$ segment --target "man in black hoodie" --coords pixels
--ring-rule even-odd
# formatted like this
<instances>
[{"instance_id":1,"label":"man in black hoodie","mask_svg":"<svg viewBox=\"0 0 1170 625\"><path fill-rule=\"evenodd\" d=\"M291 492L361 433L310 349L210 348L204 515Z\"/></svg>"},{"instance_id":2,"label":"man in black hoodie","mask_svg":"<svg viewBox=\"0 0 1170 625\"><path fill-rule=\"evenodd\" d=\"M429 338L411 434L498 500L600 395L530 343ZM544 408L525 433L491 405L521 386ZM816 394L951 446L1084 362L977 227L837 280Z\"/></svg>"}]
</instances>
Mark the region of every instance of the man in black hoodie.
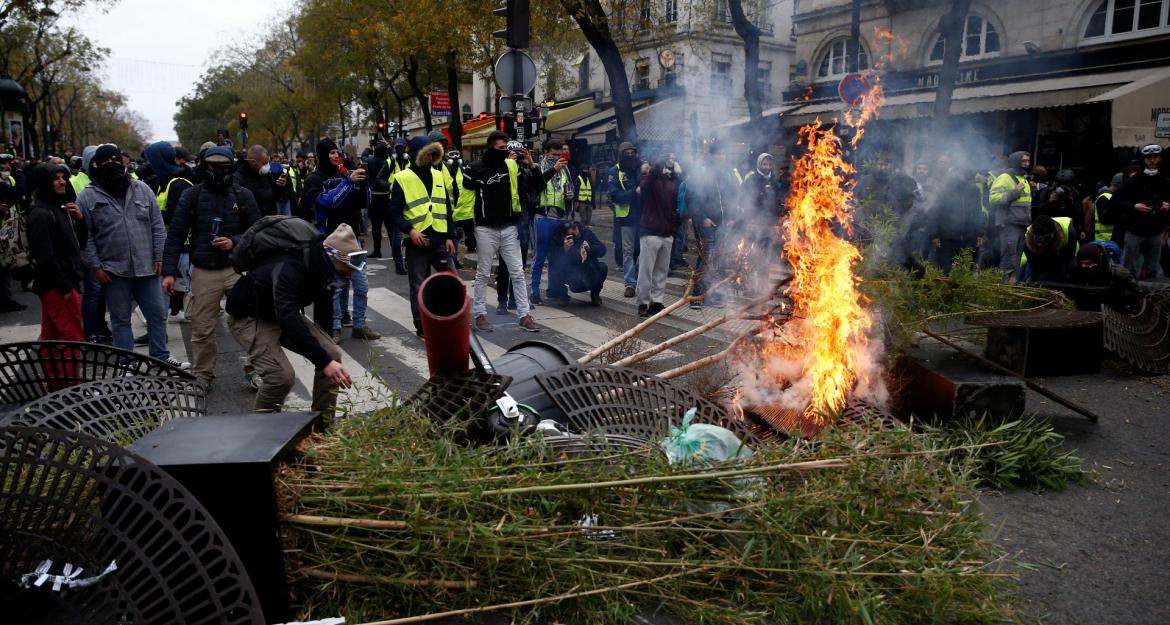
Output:
<instances>
[{"instance_id":1,"label":"man in black hoodie","mask_svg":"<svg viewBox=\"0 0 1170 625\"><path fill-rule=\"evenodd\" d=\"M1125 225L1123 261L1126 268L1138 279L1151 279L1156 277L1162 248L1165 243L1165 236L1170 223L1170 182L1160 169L1162 149L1157 143L1141 147L1144 169L1126 180L1121 190L1113 199L1114 205L1124 217Z\"/></svg>"},{"instance_id":2,"label":"man in black hoodie","mask_svg":"<svg viewBox=\"0 0 1170 625\"><path fill-rule=\"evenodd\" d=\"M42 164L34 168L30 174L33 197L32 207L27 216L27 226L30 254L34 269L32 290L41 299L42 313L41 340L85 341L82 324L80 286L85 272L80 251L85 244L87 231L80 209L75 202L74 190L69 182L70 172L65 165Z\"/></svg>"},{"instance_id":3,"label":"man in black hoodie","mask_svg":"<svg viewBox=\"0 0 1170 625\"><path fill-rule=\"evenodd\" d=\"M315 223L323 234L335 233L344 223L362 240L364 222L362 214L370 202L370 187L367 183L367 171L363 166L349 173L344 166L342 153L330 138L320 140L316 148L318 167L306 180L303 200L312 204L315 215ZM364 340L377 340L382 336L368 328L366 314L368 291L368 279L363 267L336 291L334 302L334 316L331 326L332 337L336 343L341 341L341 328L346 325L352 326L352 337ZM353 296L353 315L348 314L351 283Z\"/></svg>"},{"instance_id":4,"label":"man in black hoodie","mask_svg":"<svg viewBox=\"0 0 1170 625\"><path fill-rule=\"evenodd\" d=\"M507 267L516 301L520 328L536 332L536 325L531 316L518 233L517 222L523 215L519 195L528 190L539 192L555 174L564 168L561 162L543 173L525 149L523 165L507 158L508 135L494 130L488 137L486 150L482 159L469 164L462 175L465 188L476 193L474 208L475 232L478 257L472 312L477 329L486 332L494 329L486 316L486 289L496 252ZM527 176L520 176L521 166L530 172ZM521 181L527 182L526 188L521 188Z\"/></svg>"}]
</instances>

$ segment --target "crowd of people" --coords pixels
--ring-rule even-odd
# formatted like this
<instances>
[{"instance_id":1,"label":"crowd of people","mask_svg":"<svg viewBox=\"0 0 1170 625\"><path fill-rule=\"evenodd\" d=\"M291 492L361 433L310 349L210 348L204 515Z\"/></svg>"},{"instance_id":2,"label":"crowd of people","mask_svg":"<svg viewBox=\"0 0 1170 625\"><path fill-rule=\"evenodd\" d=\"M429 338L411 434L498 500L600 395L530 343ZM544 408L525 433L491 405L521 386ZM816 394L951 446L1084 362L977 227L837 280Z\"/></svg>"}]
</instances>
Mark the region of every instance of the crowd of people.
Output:
<instances>
[{"instance_id":1,"label":"crowd of people","mask_svg":"<svg viewBox=\"0 0 1170 625\"><path fill-rule=\"evenodd\" d=\"M758 260L778 257L783 244L779 233L789 189L785 162L766 153L756 155L751 167L733 166L719 140L706 141L695 166L685 169L667 150L644 159L632 142L621 143L613 167L570 167L568 148L559 140L546 140L540 158L502 132L492 132L479 159L467 162L440 131L421 136L374 142L360 157L350 156L328 137L292 157L255 145L239 152L210 141L194 153L166 142L151 143L138 161L111 143L25 165L9 155L0 156L0 216L25 215L31 264L19 278L42 300L42 339L89 341L130 349L145 344L151 356L189 370L208 389L215 382L219 317L226 310L228 329L247 355L243 378L257 390L256 410L279 410L295 380L283 347L303 355L315 365L314 409L331 410L338 390L351 384L338 347L347 326L353 339L372 341L381 337L369 324L366 258L381 258L385 241L396 273L407 277L414 328L423 336L417 293L428 274L461 265L460 248L477 254L471 313L476 331L492 332L486 292L495 269L496 315L515 313L519 329L539 331L531 309L546 302L568 306L571 293L588 293L590 305L599 306L611 264L621 275L623 297L634 299L640 317L662 311L669 272L688 266L686 251L697 248L694 307L722 306L731 286L742 289L744 273L759 272L741 258L745 248ZM896 217L896 242L908 268L930 262L949 272L960 254L968 253L983 267L999 267L1006 281L1122 281L1161 277L1170 221L1170 183L1161 168L1161 147L1142 147L1140 161L1086 193L1067 169L1050 177L1025 151L1011 154L1000 169L953 165L946 154L908 174L884 167L864 168L856 183L858 238L867 238L867 220L884 213ZM175 360L167 349L167 321L191 323L191 364ZM600 197L606 197L614 216L613 239L604 242L586 223ZM0 269L0 312L24 309L10 296L9 271ZM146 324L146 333L135 338L131 321L136 306Z\"/></svg>"}]
</instances>

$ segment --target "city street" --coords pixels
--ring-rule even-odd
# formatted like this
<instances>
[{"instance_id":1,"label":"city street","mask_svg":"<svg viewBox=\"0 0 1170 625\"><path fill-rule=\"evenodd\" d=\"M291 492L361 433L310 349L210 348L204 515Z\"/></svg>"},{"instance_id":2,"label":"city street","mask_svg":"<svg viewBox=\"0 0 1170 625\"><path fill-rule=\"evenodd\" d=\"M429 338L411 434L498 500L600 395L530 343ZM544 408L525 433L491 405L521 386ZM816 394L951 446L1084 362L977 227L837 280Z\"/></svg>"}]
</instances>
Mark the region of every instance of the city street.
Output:
<instances>
[{"instance_id":1,"label":"city street","mask_svg":"<svg viewBox=\"0 0 1170 625\"><path fill-rule=\"evenodd\" d=\"M1062 491L986 493L981 496L991 534L1010 557L1003 568L1020 576L1019 604L1024 613L1045 623L1091 624L1108 623L1140 624L1170 622L1170 606L1163 599L1170 577L1163 564L1170 555L1170 526L1160 521L1170 514L1170 453L1162 443L1170 438L1170 377L1137 377L1117 361L1109 361L1100 374L1044 379L1045 385L1102 415L1097 425L1031 392L1027 410L1050 420L1093 473L1089 483ZM343 331L344 364L354 375L356 388L342 394L341 407L361 411L373 409L412 393L425 380L426 358L422 340L415 336L409 310L406 277L396 275L386 259L370 262L369 325L384 337L369 343L348 338L349 328ZM593 307L578 293L569 307L538 306L533 313L542 330L538 334L519 330L514 315L495 316L495 290L488 291L489 316L497 330L479 336L490 357L526 340L548 341L577 358L637 323L632 301L621 297L621 281L610 274L603 307ZM242 354L226 329L226 318L221 317L217 381L208 398L210 414L250 413L254 392L242 383ZM726 345L729 334L717 332L682 344L650 360L645 368L656 373L716 352ZM5 314L0 332L0 343L36 339L40 327L34 297L24 292L17 297L31 307L26 312ZM643 335L642 345L649 345L695 327L725 311L707 309L699 312L684 308ZM313 369L305 359L290 353L298 379L289 403L290 410L308 407ZM189 324L168 323L172 351L181 361L189 351ZM685 280L678 272L670 278L667 304L680 296ZM606 216L597 216L599 237L608 237ZM461 273L470 288L474 278L471 263ZM144 330L139 320L135 321L137 334ZM954 357L943 350L939 357Z\"/></svg>"}]
</instances>

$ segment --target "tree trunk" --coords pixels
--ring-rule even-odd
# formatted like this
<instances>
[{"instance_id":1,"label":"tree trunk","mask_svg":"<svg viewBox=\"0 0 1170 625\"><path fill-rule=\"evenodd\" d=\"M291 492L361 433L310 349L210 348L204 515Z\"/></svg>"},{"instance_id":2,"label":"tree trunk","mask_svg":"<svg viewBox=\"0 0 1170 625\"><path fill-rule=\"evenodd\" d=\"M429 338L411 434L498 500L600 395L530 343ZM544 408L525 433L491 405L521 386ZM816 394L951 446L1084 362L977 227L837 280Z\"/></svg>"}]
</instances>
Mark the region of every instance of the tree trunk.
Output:
<instances>
[{"instance_id":1,"label":"tree trunk","mask_svg":"<svg viewBox=\"0 0 1170 625\"><path fill-rule=\"evenodd\" d=\"M409 86L411 87L423 115L425 129L428 134L432 129L432 120L430 108L426 96L419 87L418 78L418 64L415 55L409 55L406 66L406 74Z\"/></svg>"},{"instance_id":2,"label":"tree trunk","mask_svg":"<svg viewBox=\"0 0 1170 625\"><path fill-rule=\"evenodd\" d=\"M728 0L728 5L731 15L734 29L743 42L745 57L745 80L744 93L752 126L757 126L762 119L762 97L759 80L760 29L750 21L744 12L742 0Z\"/></svg>"},{"instance_id":3,"label":"tree trunk","mask_svg":"<svg viewBox=\"0 0 1170 625\"><path fill-rule=\"evenodd\" d=\"M638 143L638 135L633 112L632 98L629 83L621 53L616 44L610 30L606 13L599 0L561 0L561 4L578 25L587 41L598 55L611 85L611 93L620 140Z\"/></svg>"},{"instance_id":4,"label":"tree trunk","mask_svg":"<svg viewBox=\"0 0 1170 625\"><path fill-rule=\"evenodd\" d=\"M462 130L461 105L459 95L458 60L455 50L450 50L444 56L447 75L447 88L449 96L451 112L448 127L453 149L462 151Z\"/></svg>"},{"instance_id":5,"label":"tree trunk","mask_svg":"<svg viewBox=\"0 0 1170 625\"><path fill-rule=\"evenodd\" d=\"M855 73L859 71L859 60L861 48L860 29L861 5L863 0L853 0L852 4L850 37L847 41L847 51L846 55L847 69L848 73Z\"/></svg>"},{"instance_id":6,"label":"tree trunk","mask_svg":"<svg viewBox=\"0 0 1170 625\"><path fill-rule=\"evenodd\" d=\"M950 110L962 52L964 27L972 0L953 0L950 12L940 20L940 34L946 41L942 66L940 70L935 99L932 128L935 136L942 137L949 130L950 120Z\"/></svg>"}]
</instances>

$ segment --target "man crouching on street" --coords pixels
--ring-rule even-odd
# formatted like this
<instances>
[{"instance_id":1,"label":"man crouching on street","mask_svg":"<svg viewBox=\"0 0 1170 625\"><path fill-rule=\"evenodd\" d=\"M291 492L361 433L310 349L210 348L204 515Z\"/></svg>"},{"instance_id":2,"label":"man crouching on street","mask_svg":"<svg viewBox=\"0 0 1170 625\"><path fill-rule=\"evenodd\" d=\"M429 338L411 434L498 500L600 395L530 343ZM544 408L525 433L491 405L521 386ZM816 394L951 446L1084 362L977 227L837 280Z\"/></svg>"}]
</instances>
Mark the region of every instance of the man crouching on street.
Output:
<instances>
[{"instance_id":1,"label":"man crouching on street","mask_svg":"<svg viewBox=\"0 0 1170 625\"><path fill-rule=\"evenodd\" d=\"M228 295L227 312L232 316L231 331L238 344L247 351L254 371L262 380L255 402L256 412L279 412L295 382L295 372L282 347L306 357L315 367L312 394L312 411L321 412L328 422L335 408L339 388L350 388L353 384L350 375L341 363L342 352L324 328L331 327L333 315L333 291L365 264L362 249L351 227L341 223L333 233L307 250L295 250L266 259L240 279ZM314 320L307 318L301 311L312 303Z\"/></svg>"}]
</instances>

